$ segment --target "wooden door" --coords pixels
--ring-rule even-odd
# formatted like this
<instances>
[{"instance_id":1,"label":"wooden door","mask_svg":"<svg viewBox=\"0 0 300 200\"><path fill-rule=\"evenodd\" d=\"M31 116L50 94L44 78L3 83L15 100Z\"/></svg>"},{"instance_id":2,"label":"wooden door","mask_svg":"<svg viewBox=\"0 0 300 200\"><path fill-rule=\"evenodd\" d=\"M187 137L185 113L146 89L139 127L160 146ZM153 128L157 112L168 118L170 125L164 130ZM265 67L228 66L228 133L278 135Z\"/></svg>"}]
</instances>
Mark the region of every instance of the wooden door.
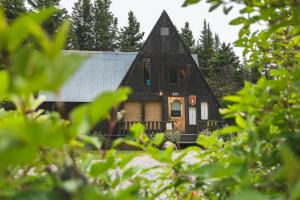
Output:
<instances>
[{"instance_id":1,"label":"wooden door","mask_svg":"<svg viewBox=\"0 0 300 200\"><path fill-rule=\"evenodd\" d=\"M173 121L174 125L173 129L178 130L182 133L185 133L185 98L183 97L169 97L168 100L168 112L169 120Z\"/></svg>"}]
</instances>

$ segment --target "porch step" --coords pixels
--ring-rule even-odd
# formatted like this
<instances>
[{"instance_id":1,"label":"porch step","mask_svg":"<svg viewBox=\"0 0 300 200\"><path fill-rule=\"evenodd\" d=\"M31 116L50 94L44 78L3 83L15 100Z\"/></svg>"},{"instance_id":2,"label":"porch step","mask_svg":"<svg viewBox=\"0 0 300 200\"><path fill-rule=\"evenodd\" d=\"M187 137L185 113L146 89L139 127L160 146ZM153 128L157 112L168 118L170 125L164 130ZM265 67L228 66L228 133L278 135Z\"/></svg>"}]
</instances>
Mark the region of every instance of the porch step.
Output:
<instances>
[{"instance_id":1,"label":"porch step","mask_svg":"<svg viewBox=\"0 0 300 200\"><path fill-rule=\"evenodd\" d=\"M182 143L195 144L198 137L198 134L182 134L181 137L180 143Z\"/></svg>"}]
</instances>

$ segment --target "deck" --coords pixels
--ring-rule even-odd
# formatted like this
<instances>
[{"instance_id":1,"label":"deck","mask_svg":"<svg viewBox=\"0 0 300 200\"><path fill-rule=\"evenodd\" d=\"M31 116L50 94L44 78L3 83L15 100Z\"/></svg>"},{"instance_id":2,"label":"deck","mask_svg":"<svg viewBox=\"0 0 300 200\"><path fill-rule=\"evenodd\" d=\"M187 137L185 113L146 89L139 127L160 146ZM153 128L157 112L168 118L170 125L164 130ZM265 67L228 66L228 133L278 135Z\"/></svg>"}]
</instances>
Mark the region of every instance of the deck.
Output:
<instances>
[{"instance_id":1,"label":"deck","mask_svg":"<svg viewBox=\"0 0 300 200\"><path fill-rule=\"evenodd\" d=\"M173 123L168 121L162 121L140 122L135 122L133 121L129 122L125 122L121 121L123 122L118 122L116 127L114 136L117 137L123 137L127 136L130 132L130 127L134 124L139 123L144 124L145 128L145 133L148 135L152 135L156 133L164 133L174 127ZM181 135L181 139L180 144L184 145L188 145L195 144L199 133L204 132L210 132L221 128L225 126L225 121L206 120L202 120L197 122L197 125L193 126L189 126L188 130L185 131L187 132L182 132Z\"/></svg>"}]
</instances>

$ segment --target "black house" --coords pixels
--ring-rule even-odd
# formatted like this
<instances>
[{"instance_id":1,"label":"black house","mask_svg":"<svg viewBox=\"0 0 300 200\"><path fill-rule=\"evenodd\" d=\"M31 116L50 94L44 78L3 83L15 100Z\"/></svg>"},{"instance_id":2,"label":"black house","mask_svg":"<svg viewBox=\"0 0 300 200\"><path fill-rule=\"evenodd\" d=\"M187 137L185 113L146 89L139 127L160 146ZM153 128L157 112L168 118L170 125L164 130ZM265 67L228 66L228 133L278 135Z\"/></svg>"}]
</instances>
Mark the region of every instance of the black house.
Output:
<instances>
[{"instance_id":1,"label":"black house","mask_svg":"<svg viewBox=\"0 0 300 200\"><path fill-rule=\"evenodd\" d=\"M146 128L146 133L160 132L164 132L168 130L176 130L182 134L182 142L194 142L196 137L199 132L212 126L217 127L221 125L221 118L219 114L219 104L199 68L197 62L197 56L192 54L184 43L174 25L165 11L164 11L139 52L90 52L78 51L77 53L89 55L82 67L66 84L62 89L59 100L50 94L46 94L47 98L47 102L44 106L48 109L53 109L57 101L65 101L66 109L70 110L76 106L85 103L91 102L97 95L106 90L113 90L121 86L127 86L132 88L133 92L128 101L121 105L119 114L124 113L114 129L114 136L118 137L126 135L131 124L138 122L144 123Z\"/></svg>"}]
</instances>

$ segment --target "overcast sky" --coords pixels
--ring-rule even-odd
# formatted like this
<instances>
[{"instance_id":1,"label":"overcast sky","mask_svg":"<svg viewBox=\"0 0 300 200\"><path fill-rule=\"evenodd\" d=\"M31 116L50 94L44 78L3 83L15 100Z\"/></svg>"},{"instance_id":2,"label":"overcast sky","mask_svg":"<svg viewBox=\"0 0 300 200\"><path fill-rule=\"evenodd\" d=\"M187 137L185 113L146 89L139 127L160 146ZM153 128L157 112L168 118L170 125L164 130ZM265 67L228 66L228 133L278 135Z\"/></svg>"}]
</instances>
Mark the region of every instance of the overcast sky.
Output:
<instances>
[{"instance_id":1,"label":"overcast sky","mask_svg":"<svg viewBox=\"0 0 300 200\"><path fill-rule=\"evenodd\" d=\"M230 14L226 16L223 12L221 8L211 13L208 13L209 5L204 2L184 8L180 7L185 0L112 0L111 10L119 20L119 26L124 26L127 22L128 13L131 9L134 12L138 20L141 24L141 30L145 32L145 37L147 37L149 33L155 24L163 10L167 11L171 19L176 26L179 30L184 24L187 20L189 22L195 38L198 38L203 25L203 20L206 19L210 23L212 31L218 33L222 42L233 43L237 39L238 35L239 28L236 26L230 26L229 24L230 20L237 16L237 10L233 9ZM62 0L62 6L66 8L71 14L75 0ZM240 56L241 54L241 49L235 48L236 53Z\"/></svg>"}]
</instances>

